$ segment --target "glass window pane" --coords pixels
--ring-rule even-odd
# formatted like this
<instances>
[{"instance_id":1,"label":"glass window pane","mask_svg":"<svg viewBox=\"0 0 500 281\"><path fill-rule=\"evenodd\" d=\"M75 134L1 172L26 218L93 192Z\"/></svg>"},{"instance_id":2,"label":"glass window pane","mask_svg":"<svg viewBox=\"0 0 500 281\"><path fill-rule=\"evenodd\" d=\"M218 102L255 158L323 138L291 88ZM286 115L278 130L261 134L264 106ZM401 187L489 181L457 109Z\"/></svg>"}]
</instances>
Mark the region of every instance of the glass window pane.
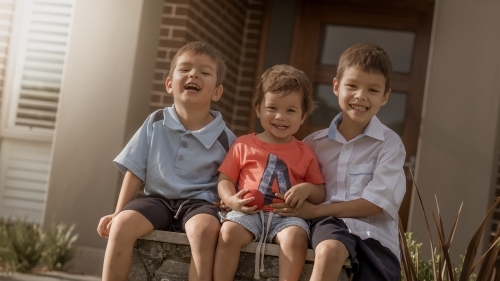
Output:
<instances>
[{"instance_id":1,"label":"glass window pane","mask_svg":"<svg viewBox=\"0 0 500 281\"><path fill-rule=\"evenodd\" d=\"M314 96L314 100L318 103L318 107L309 118L309 124L313 126L323 127L324 128L328 127L333 119L337 114L341 112L340 107L338 103L338 99L333 92L333 88L331 84L317 84L315 88Z\"/></svg>"},{"instance_id":2,"label":"glass window pane","mask_svg":"<svg viewBox=\"0 0 500 281\"><path fill-rule=\"evenodd\" d=\"M313 115L309 117L309 121L310 125L324 128L329 127L332 120L341 110L338 102L338 98L333 94L332 85L322 84L318 84L315 88L314 99L319 103L319 107L314 111ZM377 115L381 122L388 127L400 135L402 134L404 125L406 108L407 96L405 93L397 92L391 92L389 99L386 105L381 107Z\"/></svg>"},{"instance_id":3,"label":"glass window pane","mask_svg":"<svg viewBox=\"0 0 500 281\"><path fill-rule=\"evenodd\" d=\"M393 64L394 72L409 73L411 69L411 64L415 37L415 33L411 32L358 27L331 25L326 25L325 28L324 40L320 57L320 64L337 65L341 54L346 48L354 44L364 42L373 43L378 45L385 49L390 56Z\"/></svg>"}]
</instances>

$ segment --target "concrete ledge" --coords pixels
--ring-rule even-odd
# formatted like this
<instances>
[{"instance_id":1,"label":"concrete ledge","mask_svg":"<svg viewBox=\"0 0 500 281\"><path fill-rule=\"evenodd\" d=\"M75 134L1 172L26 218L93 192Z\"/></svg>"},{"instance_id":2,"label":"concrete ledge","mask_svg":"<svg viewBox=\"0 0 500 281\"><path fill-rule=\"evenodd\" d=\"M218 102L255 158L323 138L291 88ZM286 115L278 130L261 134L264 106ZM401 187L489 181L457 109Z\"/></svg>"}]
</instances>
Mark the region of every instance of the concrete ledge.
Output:
<instances>
[{"instance_id":1,"label":"concrete ledge","mask_svg":"<svg viewBox=\"0 0 500 281\"><path fill-rule=\"evenodd\" d=\"M161 242L183 245L189 246L189 242L185 233L181 233L154 230L139 239L145 240ZM278 245L274 244L270 244L266 243L264 255L274 256L278 257L280 250ZM255 254L256 249L258 244L257 242L252 242L240 250L243 252ZM306 261L314 262L314 251L308 248L306 256ZM350 260L346 260L344 264L344 268L351 268Z\"/></svg>"},{"instance_id":2,"label":"concrete ledge","mask_svg":"<svg viewBox=\"0 0 500 281\"><path fill-rule=\"evenodd\" d=\"M163 231L152 231L138 240L135 245L131 270L128 280L141 280L156 281L165 280L174 281L187 279L191 257L191 253L188 239L184 233L178 233ZM248 281L253 280L255 252L258 243L252 242L242 249L238 267L234 281ZM272 281L278 280L279 275L278 266L279 246L274 244L266 244L265 251L264 266L265 270L261 274L261 280ZM314 250L308 249L306 257L306 261L301 276L299 280L309 280L314 261ZM349 259L347 260L338 281L346 281L350 280L350 271L351 267Z\"/></svg>"}]
</instances>

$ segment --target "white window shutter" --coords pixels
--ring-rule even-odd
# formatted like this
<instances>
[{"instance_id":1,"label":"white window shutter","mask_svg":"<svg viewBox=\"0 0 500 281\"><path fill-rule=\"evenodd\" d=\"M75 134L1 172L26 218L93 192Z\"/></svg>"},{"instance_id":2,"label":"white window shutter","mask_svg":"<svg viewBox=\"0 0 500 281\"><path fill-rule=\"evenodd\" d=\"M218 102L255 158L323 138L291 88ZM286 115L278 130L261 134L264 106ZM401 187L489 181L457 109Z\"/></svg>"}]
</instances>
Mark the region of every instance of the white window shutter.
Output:
<instances>
[{"instance_id":1,"label":"white window shutter","mask_svg":"<svg viewBox=\"0 0 500 281\"><path fill-rule=\"evenodd\" d=\"M0 207L0 217L15 219L26 219L33 222L38 223L42 222L47 186L48 173L50 166L50 159L51 145L42 143L36 144L29 142L21 142L17 141L3 140L0 152L0 188Z\"/></svg>"},{"instance_id":2,"label":"white window shutter","mask_svg":"<svg viewBox=\"0 0 500 281\"><path fill-rule=\"evenodd\" d=\"M8 55L8 51L11 34L12 22L14 11L15 4L15 0L0 0L0 117L1 115L4 88L3 87L6 68L6 64Z\"/></svg>"},{"instance_id":3,"label":"white window shutter","mask_svg":"<svg viewBox=\"0 0 500 281\"><path fill-rule=\"evenodd\" d=\"M3 95L9 97L8 111L4 116L2 132L4 136L13 137L17 136L24 138L46 140L51 139L55 128L58 103L69 36L73 6L73 0L24 0L21 7L22 11L16 14L22 17L17 21L19 34L16 47L16 53L13 57L12 77L9 92Z\"/></svg>"}]
</instances>

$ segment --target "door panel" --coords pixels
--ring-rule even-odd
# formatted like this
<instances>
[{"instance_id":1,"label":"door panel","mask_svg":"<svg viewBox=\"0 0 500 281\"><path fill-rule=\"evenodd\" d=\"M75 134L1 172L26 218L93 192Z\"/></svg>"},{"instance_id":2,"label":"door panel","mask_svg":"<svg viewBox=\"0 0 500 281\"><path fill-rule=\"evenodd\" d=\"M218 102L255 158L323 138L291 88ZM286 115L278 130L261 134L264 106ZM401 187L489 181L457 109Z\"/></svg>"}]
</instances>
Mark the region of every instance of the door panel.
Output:
<instances>
[{"instance_id":1,"label":"door panel","mask_svg":"<svg viewBox=\"0 0 500 281\"><path fill-rule=\"evenodd\" d=\"M340 54L349 46L356 43L365 42L378 44L386 50L393 60L394 70L391 83L392 93L386 106L382 107L377 115L382 122L399 134L406 148L408 164L416 154L427 62L433 11L433 3L422 1L402 2L379 1L361 2L353 0L340 2L332 1L314 1L308 0L300 3L293 43L290 63L305 72L312 81L315 91L315 98L321 106L304 122L296 136L299 140L317 130L327 128L333 118L340 110L336 97L333 93L332 84ZM400 211L401 219L406 227L407 222L412 183L410 179L407 184L407 192Z\"/></svg>"}]
</instances>

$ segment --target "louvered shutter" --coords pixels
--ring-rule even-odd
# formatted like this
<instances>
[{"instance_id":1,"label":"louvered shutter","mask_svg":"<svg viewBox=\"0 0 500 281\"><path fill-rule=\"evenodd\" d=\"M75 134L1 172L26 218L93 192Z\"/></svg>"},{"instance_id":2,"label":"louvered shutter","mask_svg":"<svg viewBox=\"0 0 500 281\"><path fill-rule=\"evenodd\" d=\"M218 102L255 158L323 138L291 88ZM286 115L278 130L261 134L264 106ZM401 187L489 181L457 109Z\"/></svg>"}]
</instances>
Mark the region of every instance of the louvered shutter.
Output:
<instances>
[{"instance_id":1,"label":"louvered shutter","mask_svg":"<svg viewBox=\"0 0 500 281\"><path fill-rule=\"evenodd\" d=\"M0 151L0 186L4 187L0 189L0 215L5 218L9 218L16 219L20 218L39 223L42 221L47 185L47 180L50 163L49 163L51 148L50 144L24 142L4 140Z\"/></svg>"},{"instance_id":2,"label":"louvered shutter","mask_svg":"<svg viewBox=\"0 0 500 281\"><path fill-rule=\"evenodd\" d=\"M18 13L22 18L15 23L19 25L19 35L13 64L12 81L9 96L9 111L5 118L3 131L11 136L17 132L34 132L33 136L39 136L46 140L51 139L55 126L58 102L62 80L64 64L69 37L73 0L25 0L21 8L23 13Z\"/></svg>"},{"instance_id":3,"label":"louvered shutter","mask_svg":"<svg viewBox=\"0 0 500 281\"><path fill-rule=\"evenodd\" d=\"M51 144L55 126L68 41L74 0L17 0L12 24L10 45L4 85L2 114L0 120L0 217L9 218L25 218L38 223L42 223L50 164Z\"/></svg>"},{"instance_id":4,"label":"louvered shutter","mask_svg":"<svg viewBox=\"0 0 500 281\"><path fill-rule=\"evenodd\" d=\"M1 115L3 97L4 87L3 89L4 82L4 78L8 53L8 49L11 35L11 31L15 0L2 0L0 3L0 117Z\"/></svg>"}]
</instances>

